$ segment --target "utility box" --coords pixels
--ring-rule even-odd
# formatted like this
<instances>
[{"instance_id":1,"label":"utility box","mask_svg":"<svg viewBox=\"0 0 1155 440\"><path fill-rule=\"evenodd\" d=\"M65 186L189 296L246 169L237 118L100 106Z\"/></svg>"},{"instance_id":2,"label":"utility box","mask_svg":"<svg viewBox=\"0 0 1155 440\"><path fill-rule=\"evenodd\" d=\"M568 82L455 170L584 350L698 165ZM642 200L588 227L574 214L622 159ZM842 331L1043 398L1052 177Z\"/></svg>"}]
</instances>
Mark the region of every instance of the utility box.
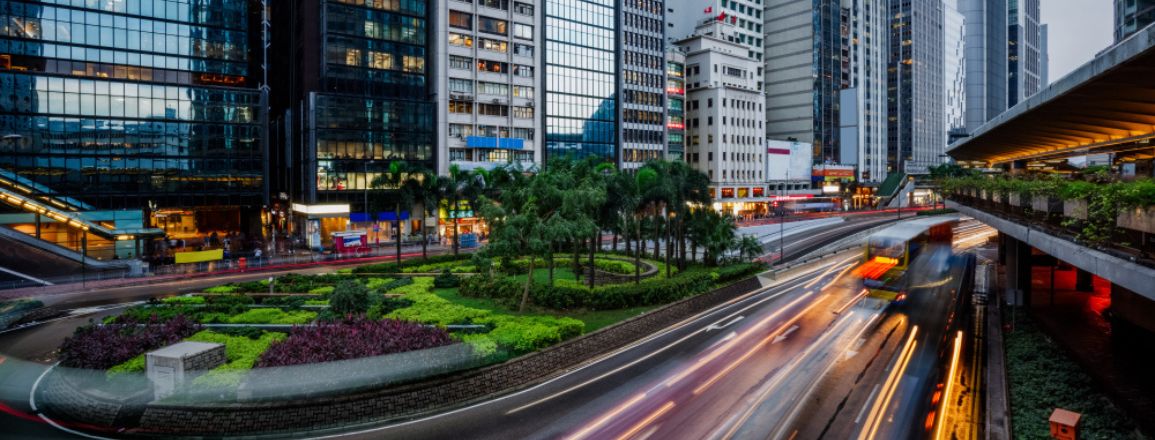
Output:
<instances>
[{"instance_id":1,"label":"utility box","mask_svg":"<svg viewBox=\"0 0 1155 440\"><path fill-rule=\"evenodd\" d=\"M185 341L150 352L146 354L146 374L153 386L155 399L162 399L173 394L177 388L208 370L224 364L226 360L225 346L221 344Z\"/></svg>"},{"instance_id":2,"label":"utility box","mask_svg":"<svg viewBox=\"0 0 1155 440\"><path fill-rule=\"evenodd\" d=\"M1051 437L1058 440L1077 440L1078 426L1081 418L1081 414L1056 407L1049 419Z\"/></svg>"}]
</instances>

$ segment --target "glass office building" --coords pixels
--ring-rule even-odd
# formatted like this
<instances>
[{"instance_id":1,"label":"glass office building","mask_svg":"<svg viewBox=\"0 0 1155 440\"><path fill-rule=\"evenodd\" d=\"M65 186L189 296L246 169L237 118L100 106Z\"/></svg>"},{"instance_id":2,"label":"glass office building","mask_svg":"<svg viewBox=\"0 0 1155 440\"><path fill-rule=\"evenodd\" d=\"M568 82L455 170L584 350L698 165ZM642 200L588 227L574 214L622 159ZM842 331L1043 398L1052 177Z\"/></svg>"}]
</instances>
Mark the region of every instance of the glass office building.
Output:
<instances>
[{"instance_id":1,"label":"glass office building","mask_svg":"<svg viewBox=\"0 0 1155 440\"><path fill-rule=\"evenodd\" d=\"M617 54L615 1L609 0L546 0L545 5L545 74L542 78L546 109L545 122L546 158L567 157L582 158L592 156L616 163L621 159L617 148L618 104Z\"/></svg>"},{"instance_id":2,"label":"glass office building","mask_svg":"<svg viewBox=\"0 0 1155 440\"><path fill-rule=\"evenodd\" d=\"M260 4L249 0L24 1L4 0L0 2L0 144L0 180L10 187L32 188L42 199L67 200L76 210L135 210L145 215L145 221L175 237L204 237L211 233L261 234L264 149L260 126L259 61L252 58L259 41Z\"/></svg>"},{"instance_id":3,"label":"glass office building","mask_svg":"<svg viewBox=\"0 0 1155 440\"><path fill-rule=\"evenodd\" d=\"M274 70L272 101L276 147L275 164L288 178L277 178L273 186L280 200L274 209L294 218L298 235L308 240L310 247L329 246L331 233L351 229L371 231L370 241L394 239L391 223L394 217L391 191L372 188L372 181L386 172L394 160L435 170L434 110L428 80L427 45L430 40L428 21L429 7L425 0L300 0L273 3L274 29L287 30L273 36ZM411 222L402 222L401 234L413 234Z\"/></svg>"}]
</instances>

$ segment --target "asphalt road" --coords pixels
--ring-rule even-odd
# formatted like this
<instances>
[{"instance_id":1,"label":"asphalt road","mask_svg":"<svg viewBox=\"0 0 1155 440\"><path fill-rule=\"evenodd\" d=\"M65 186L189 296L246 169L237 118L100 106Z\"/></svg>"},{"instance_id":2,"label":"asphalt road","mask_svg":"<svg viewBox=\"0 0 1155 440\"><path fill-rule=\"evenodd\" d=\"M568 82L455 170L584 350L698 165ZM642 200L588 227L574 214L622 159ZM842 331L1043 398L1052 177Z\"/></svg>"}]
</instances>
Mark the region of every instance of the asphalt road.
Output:
<instances>
[{"instance_id":1,"label":"asphalt road","mask_svg":"<svg viewBox=\"0 0 1155 440\"><path fill-rule=\"evenodd\" d=\"M618 352L535 387L488 402L424 419L358 432L336 434L342 438L452 438L467 433L469 438L554 438L567 435L601 439L601 432L629 434L638 426L664 436L686 438L711 435L698 420L714 420L714 426L725 426L728 417L748 407L760 385L785 376L784 371L808 370L814 361L803 366L791 361L794 356L830 351L809 349L817 343L834 344L826 331L839 317L830 311L843 307L855 293L841 287L822 289L849 266L850 259L838 266L832 260L791 282L752 294L680 324ZM221 283L265 278L270 272L183 280L143 286L107 289L52 296L53 306L72 310L68 316L36 327L0 334L0 349L6 361L0 364L1 438L76 438L43 424L28 405L28 389L53 357L54 348L79 325L117 312L115 307L157 296L196 290ZM802 254L842 237L892 219L892 217L856 217L846 222L787 239L786 257ZM836 328L845 335L862 325L863 321L845 321ZM291 270L300 274L333 271L330 266ZM791 381L777 379L780 384L795 384ZM807 389L791 387L793 393Z\"/></svg>"}]
</instances>

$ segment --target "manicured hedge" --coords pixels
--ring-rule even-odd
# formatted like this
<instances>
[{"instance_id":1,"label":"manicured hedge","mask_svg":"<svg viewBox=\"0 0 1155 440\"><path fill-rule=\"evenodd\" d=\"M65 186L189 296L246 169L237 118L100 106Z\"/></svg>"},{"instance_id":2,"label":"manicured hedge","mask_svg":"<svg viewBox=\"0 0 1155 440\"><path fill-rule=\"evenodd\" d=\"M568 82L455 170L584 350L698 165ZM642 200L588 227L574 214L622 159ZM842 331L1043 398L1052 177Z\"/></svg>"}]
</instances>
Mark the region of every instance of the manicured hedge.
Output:
<instances>
[{"instance_id":1,"label":"manicured hedge","mask_svg":"<svg viewBox=\"0 0 1155 440\"><path fill-rule=\"evenodd\" d=\"M414 259L402 260L400 264L400 271L396 262L374 264L358 267L353 269L353 273L358 274L386 273L397 273L402 271L406 268L440 263L460 261L463 262L468 262L471 257L468 253L457 256L450 254L430 256L426 259Z\"/></svg>"}]
</instances>

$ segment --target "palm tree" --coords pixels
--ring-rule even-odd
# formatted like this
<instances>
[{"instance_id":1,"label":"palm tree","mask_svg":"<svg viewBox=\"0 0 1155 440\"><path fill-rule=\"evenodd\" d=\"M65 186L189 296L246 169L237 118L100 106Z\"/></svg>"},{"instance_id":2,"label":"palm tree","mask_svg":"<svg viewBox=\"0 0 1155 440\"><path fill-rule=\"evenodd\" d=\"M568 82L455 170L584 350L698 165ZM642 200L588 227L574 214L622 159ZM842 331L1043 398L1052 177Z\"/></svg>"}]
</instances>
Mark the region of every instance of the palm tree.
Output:
<instances>
[{"instance_id":1,"label":"palm tree","mask_svg":"<svg viewBox=\"0 0 1155 440\"><path fill-rule=\"evenodd\" d=\"M396 230L396 261L399 268L401 257L401 215L402 209L408 209L412 206L413 189L409 182L413 177L413 169L404 161L391 161L387 172L376 177L371 183L374 188L390 188L396 190L394 202L394 223Z\"/></svg>"},{"instance_id":2,"label":"palm tree","mask_svg":"<svg viewBox=\"0 0 1155 440\"><path fill-rule=\"evenodd\" d=\"M735 247L739 254L740 258L747 261L751 261L765 253L762 245L754 235L744 235L735 242Z\"/></svg>"},{"instance_id":3,"label":"palm tree","mask_svg":"<svg viewBox=\"0 0 1155 440\"><path fill-rule=\"evenodd\" d=\"M459 223L461 202L468 202L471 209L476 210L477 201L485 187L485 180L483 174L461 169L458 165L454 164L449 167L449 175L440 180L439 193L441 199L449 201L449 209L453 222L453 241L452 245L454 256L459 255L460 244L459 231Z\"/></svg>"},{"instance_id":4,"label":"palm tree","mask_svg":"<svg viewBox=\"0 0 1155 440\"><path fill-rule=\"evenodd\" d=\"M428 238L426 220L429 215L436 215L440 197L438 189L441 185L440 176L428 169L421 169L418 175L421 178L411 180L412 192L414 196L414 200L422 206L421 212L420 225L422 241L422 258L427 260L427 252Z\"/></svg>"}]
</instances>

